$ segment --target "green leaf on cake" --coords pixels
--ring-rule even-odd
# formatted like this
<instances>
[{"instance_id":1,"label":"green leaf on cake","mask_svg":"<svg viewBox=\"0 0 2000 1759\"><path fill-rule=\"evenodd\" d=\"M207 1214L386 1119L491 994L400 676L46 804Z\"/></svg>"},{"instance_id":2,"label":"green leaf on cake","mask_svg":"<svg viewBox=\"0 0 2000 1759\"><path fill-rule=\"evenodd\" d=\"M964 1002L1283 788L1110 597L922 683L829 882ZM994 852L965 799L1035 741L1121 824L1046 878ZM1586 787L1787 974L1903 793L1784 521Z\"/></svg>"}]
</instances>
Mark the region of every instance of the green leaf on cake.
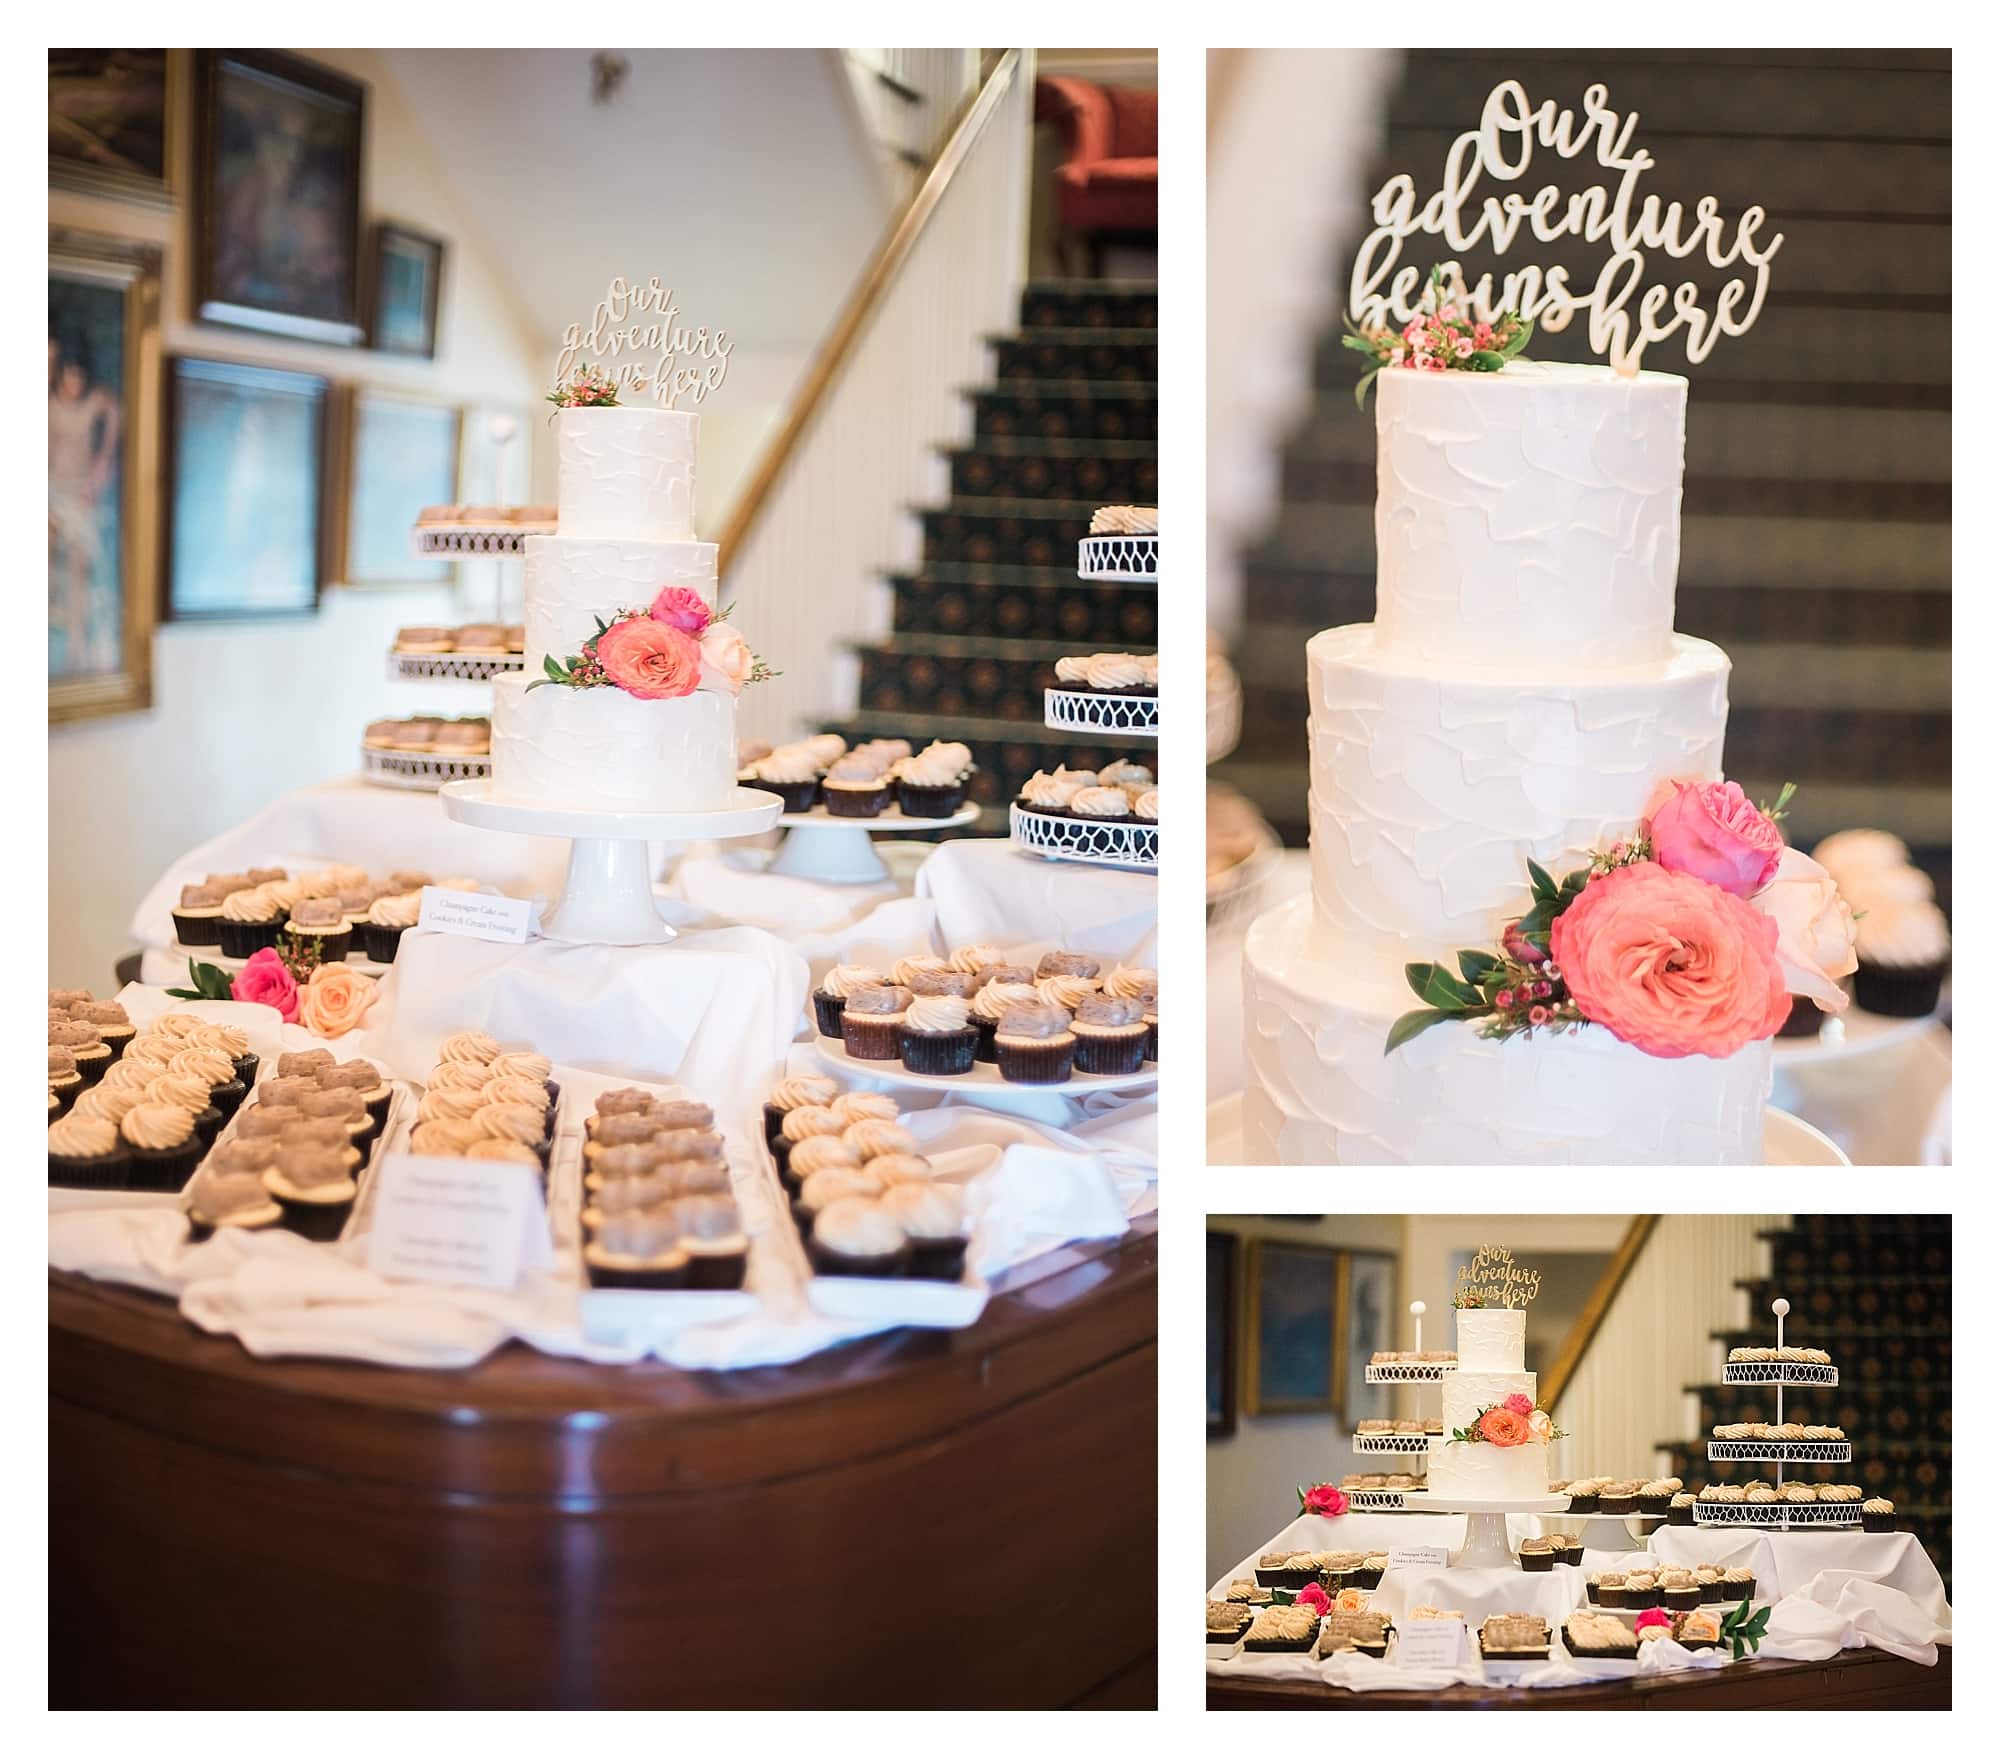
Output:
<instances>
[{"instance_id":1,"label":"green leaf on cake","mask_svg":"<svg viewBox=\"0 0 2000 1759\"><path fill-rule=\"evenodd\" d=\"M1531 881L1533 895L1537 901L1555 898L1558 889L1555 882L1548 872L1532 858L1528 858L1526 863Z\"/></svg>"},{"instance_id":2,"label":"green leaf on cake","mask_svg":"<svg viewBox=\"0 0 2000 1759\"><path fill-rule=\"evenodd\" d=\"M1379 353L1377 344L1358 334L1345 335L1341 339L1342 345L1373 358Z\"/></svg>"},{"instance_id":3,"label":"green leaf on cake","mask_svg":"<svg viewBox=\"0 0 2000 1759\"><path fill-rule=\"evenodd\" d=\"M544 669L550 679L556 682L564 682L566 674L553 655L544 655Z\"/></svg>"},{"instance_id":4,"label":"green leaf on cake","mask_svg":"<svg viewBox=\"0 0 2000 1759\"><path fill-rule=\"evenodd\" d=\"M1493 956L1481 950L1460 950L1457 956L1460 973L1468 984L1476 986L1483 985L1496 968Z\"/></svg>"},{"instance_id":5,"label":"green leaf on cake","mask_svg":"<svg viewBox=\"0 0 2000 1759\"><path fill-rule=\"evenodd\" d=\"M1467 369L1482 372L1495 372L1503 369L1507 362L1508 357L1503 353L1493 350L1477 350L1467 357Z\"/></svg>"},{"instance_id":6,"label":"green leaf on cake","mask_svg":"<svg viewBox=\"0 0 2000 1759\"><path fill-rule=\"evenodd\" d=\"M1463 1011L1428 1008L1414 1010L1399 1017L1392 1026L1384 1044L1384 1055L1389 1054L1431 1027L1444 1022L1464 1018Z\"/></svg>"},{"instance_id":7,"label":"green leaf on cake","mask_svg":"<svg viewBox=\"0 0 2000 1759\"><path fill-rule=\"evenodd\" d=\"M1357 409L1365 412L1367 392L1381 369L1377 368L1362 375L1356 385L1355 398Z\"/></svg>"},{"instance_id":8,"label":"green leaf on cake","mask_svg":"<svg viewBox=\"0 0 2000 1759\"><path fill-rule=\"evenodd\" d=\"M1481 999L1476 989L1453 976L1445 967L1429 962L1413 962L1405 966L1406 979L1415 994L1432 1006L1449 1010L1462 1010L1479 1006Z\"/></svg>"},{"instance_id":9,"label":"green leaf on cake","mask_svg":"<svg viewBox=\"0 0 2000 1759\"><path fill-rule=\"evenodd\" d=\"M1518 357L1533 335L1535 328L1534 322L1524 318L1521 322L1521 327L1501 351L1504 358L1511 359Z\"/></svg>"}]
</instances>

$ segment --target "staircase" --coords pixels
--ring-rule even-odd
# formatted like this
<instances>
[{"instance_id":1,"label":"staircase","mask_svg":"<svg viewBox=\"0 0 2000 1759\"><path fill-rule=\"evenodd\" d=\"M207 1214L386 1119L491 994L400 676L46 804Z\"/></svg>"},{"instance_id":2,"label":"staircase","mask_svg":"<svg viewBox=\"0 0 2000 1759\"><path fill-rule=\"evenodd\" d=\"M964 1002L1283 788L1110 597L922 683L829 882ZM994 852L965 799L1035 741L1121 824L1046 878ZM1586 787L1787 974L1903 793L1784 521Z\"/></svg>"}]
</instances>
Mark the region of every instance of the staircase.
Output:
<instances>
[{"instance_id":1,"label":"staircase","mask_svg":"<svg viewBox=\"0 0 2000 1759\"><path fill-rule=\"evenodd\" d=\"M1758 798L1800 782L1790 829L1803 842L1848 824L1882 825L1910 841L1949 909L1950 657L1950 351L1937 340L1950 311L1950 59L1947 51L1419 51L1409 53L1379 158L1352 193L1357 211L1391 171L1411 172L1422 195L1435 187L1450 139L1476 124L1485 95L1500 77L1520 78L1532 100L1573 104L1599 79L1659 162L1642 189L1687 202L1713 192L1728 214L1758 202L1784 234L1764 312L1748 336L1722 339L1706 362L1690 367L1679 339L1655 345L1644 364L1691 378L1677 628L1721 644L1733 657L1728 772ZM1352 403L1359 358L1337 343L1347 259L1342 260L1317 358L1313 407L1284 450L1281 513L1245 558L1245 628L1235 659L1246 689L1242 744L1214 773L1247 793L1289 843L1306 841L1304 643L1319 628L1373 619L1375 428ZM1511 261L1565 262L1576 281L1593 282L1604 248L1567 241L1497 259L1466 256L1470 276ZM1524 188L1593 183L1595 166L1538 153ZM1529 355L1547 361L1589 359L1582 318L1561 334L1535 337ZM1714 284L1727 274L1654 255L1647 276Z\"/></svg>"},{"instance_id":2,"label":"staircase","mask_svg":"<svg viewBox=\"0 0 2000 1759\"><path fill-rule=\"evenodd\" d=\"M916 511L922 531L922 558L908 571L891 573L893 624L886 638L858 643L859 707L831 729L849 738L959 739L972 746L978 767L972 794L984 806L1002 808L1030 773L1059 763L1098 768L1126 751L1076 743L1078 736L1044 728L1042 694L1059 656L1109 649L1153 652L1158 637L1154 587L1081 581L1076 576L1077 547L1099 505L1157 503L1157 289L1147 284L1103 281L1032 282L1022 293L1020 331L991 338L995 381L966 391L972 437L944 447L951 491L946 505Z\"/></svg>"},{"instance_id":3,"label":"staircase","mask_svg":"<svg viewBox=\"0 0 2000 1759\"><path fill-rule=\"evenodd\" d=\"M1740 1282L1749 1302L1750 1329L1715 1331L1723 1350L1775 1341L1769 1302L1781 1294L1791 1302L1786 1339L1828 1350L1840 1372L1836 1389L1785 1388L1786 1420L1841 1425L1851 1441L1852 1464L1787 1467L1786 1477L1861 1484L1869 1495L1887 1496L1897 1507L1897 1525L1917 1534L1950 1587L1951 1303L1951 1218L1947 1216L1834 1216L1795 1216L1788 1227L1760 1235L1770 1246L1770 1275ZM1697 1437L1658 1444L1672 1457L1667 1470L1693 1486L1715 1481L1772 1479L1770 1465L1707 1462L1706 1437L1716 1423L1773 1420L1772 1388L1707 1384L1685 1388L1699 1406Z\"/></svg>"}]
</instances>

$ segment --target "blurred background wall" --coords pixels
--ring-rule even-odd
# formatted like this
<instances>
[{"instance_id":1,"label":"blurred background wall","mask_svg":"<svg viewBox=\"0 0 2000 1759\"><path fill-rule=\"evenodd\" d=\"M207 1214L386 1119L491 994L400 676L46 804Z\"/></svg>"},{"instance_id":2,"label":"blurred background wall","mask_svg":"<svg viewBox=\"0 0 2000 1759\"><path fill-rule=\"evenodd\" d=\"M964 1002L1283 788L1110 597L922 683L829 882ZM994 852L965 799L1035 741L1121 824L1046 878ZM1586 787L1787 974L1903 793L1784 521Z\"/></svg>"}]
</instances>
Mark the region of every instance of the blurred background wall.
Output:
<instances>
[{"instance_id":1,"label":"blurred background wall","mask_svg":"<svg viewBox=\"0 0 2000 1759\"><path fill-rule=\"evenodd\" d=\"M1947 50L1409 51L1383 60L1368 52L1229 51L1212 64L1210 102L1210 611L1242 675L1246 707L1241 745L1214 774L1241 791L1288 843L1305 843L1304 643L1317 629L1372 619L1375 420L1353 406L1358 357L1338 347L1340 312L1371 194L1396 170L1434 191L1452 138L1477 124L1485 96L1502 77L1568 107L1599 80L1657 161L1642 190L1685 202L1713 193L1728 215L1756 202L1786 236L1756 328L1691 366L1678 339L1654 346L1644 364L1691 378L1677 627L1723 645L1734 662L1726 767L1753 795L1769 798L1787 778L1802 784L1789 829L1803 843L1850 824L1886 827L1910 841L1950 909L1950 352L1937 341L1950 301L1950 62ZM1592 281L1603 250L1566 241L1497 260L1467 255L1468 276L1522 261L1563 262ZM1529 354L1547 360L1588 359L1582 319L1558 335L1537 336ZM1527 186L1594 182L1580 163L1538 153ZM1686 272L1705 288L1727 274L1696 264Z\"/></svg>"}]
</instances>

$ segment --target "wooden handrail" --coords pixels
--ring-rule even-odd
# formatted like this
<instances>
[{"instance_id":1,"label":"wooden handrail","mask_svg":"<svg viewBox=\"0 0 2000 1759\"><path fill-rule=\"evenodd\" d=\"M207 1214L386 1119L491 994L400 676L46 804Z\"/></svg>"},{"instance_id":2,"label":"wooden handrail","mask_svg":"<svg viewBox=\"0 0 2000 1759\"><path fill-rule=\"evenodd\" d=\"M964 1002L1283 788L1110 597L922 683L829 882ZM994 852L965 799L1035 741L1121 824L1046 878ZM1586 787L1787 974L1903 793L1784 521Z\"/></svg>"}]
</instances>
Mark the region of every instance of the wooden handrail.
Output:
<instances>
[{"instance_id":1,"label":"wooden handrail","mask_svg":"<svg viewBox=\"0 0 2000 1759\"><path fill-rule=\"evenodd\" d=\"M1015 47L1002 52L975 93L966 101L925 177L872 256L811 365L778 430L735 503L719 539L718 569L725 571L761 515L771 493L874 310L915 245L1000 100L1019 71L1022 51Z\"/></svg>"},{"instance_id":2,"label":"wooden handrail","mask_svg":"<svg viewBox=\"0 0 2000 1759\"><path fill-rule=\"evenodd\" d=\"M1552 1368L1541 1376L1539 1402L1543 1409L1552 1411L1607 1315L1612 1301L1629 1273L1659 1217L1653 1214L1634 1216L1624 1236L1573 1325Z\"/></svg>"}]
</instances>

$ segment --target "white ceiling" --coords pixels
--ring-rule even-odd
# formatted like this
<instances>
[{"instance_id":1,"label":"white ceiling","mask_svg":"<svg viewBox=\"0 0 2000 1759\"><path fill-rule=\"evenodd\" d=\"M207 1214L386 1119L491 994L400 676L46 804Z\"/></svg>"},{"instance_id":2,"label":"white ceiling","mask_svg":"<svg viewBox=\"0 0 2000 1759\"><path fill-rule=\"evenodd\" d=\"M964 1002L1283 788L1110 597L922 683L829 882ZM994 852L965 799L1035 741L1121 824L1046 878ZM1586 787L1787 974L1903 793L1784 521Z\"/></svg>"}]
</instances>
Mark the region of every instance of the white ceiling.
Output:
<instances>
[{"instance_id":1,"label":"white ceiling","mask_svg":"<svg viewBox=\"0 0 2000 1759\"><path fill-rule=\"evenodd\" d=\"M380 52L425 130L466 212L514 283L516 305L538 332L552 339L570 320L586 320L614 274L668 279L686 320L729 329L747 353L795 354L821 338L886 222L891 197L861 128L835 51L617 49L631 67L610 104L590 100L592 50L391 49Z\"/></svg>"}]
</instances>

